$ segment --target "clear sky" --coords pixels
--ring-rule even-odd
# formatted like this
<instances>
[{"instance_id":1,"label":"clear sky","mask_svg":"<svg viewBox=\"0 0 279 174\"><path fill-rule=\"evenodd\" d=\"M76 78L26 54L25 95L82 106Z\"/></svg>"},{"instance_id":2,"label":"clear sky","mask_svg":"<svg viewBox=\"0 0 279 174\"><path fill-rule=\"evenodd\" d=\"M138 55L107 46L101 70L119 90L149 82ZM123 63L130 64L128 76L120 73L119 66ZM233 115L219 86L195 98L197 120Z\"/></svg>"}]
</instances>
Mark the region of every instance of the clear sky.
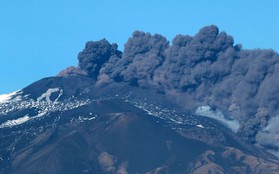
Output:
<instances>
[{"instance_id":1,"label":"clear sky","mask_svg":"<svg viewBox=\"0 0 279 174\"><path fill-rule=\"evenodd\" d=\"M193 35L203 26L214 24L218 26L221 31L225 31L234 37L236 43L242 43L243 47L248 49L261 48L271 48L279 52L279 21L278 17L279 5L279 0L137 0L29 0L0 0L0 94L9 92L20 89L41 78L55 75L61 70L68 66L77 64L77 53L82 50L86 41L106 38L111 42L116 42L122 51L123 45L134 30L140 30L153 33L158 33L166 36L170 41L176 34L186 34Z\"/></svg>"}]
</instances>

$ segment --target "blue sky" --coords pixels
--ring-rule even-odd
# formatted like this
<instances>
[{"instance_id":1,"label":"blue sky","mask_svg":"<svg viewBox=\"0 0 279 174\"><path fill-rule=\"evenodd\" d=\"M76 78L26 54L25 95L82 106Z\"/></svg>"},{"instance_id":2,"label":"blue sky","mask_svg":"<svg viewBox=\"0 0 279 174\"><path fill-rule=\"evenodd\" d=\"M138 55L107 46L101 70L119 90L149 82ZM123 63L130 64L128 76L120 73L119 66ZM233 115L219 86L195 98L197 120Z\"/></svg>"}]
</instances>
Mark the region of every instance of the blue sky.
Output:
<instances>
[{"instance_id":1,"label":"blue sky","mask_svg":"<svg viewBox=\"0 0 279 174\"><path fill-rule=\"evenodd\" d=\"M279 22L278 18L279 0L209 0L211 1L203 0L143 0L139 1L131 0L54 0L0 0L0 94L9 92L20 89L41 78L55 75L61 70L68 66L77 64L77 53L82 50L86 41L106 38L111 42L116 42L122 51L123 45L134 30L140 30L153 33L158 33L166 36L170 41L176 34L186 34L193 35L203 26L214 24L218 26L220 30L225 31L234 37L236 43L242 43L243 47L248 49L261 48L271 48L279 52Z\"/></svg>"}]
</instances>

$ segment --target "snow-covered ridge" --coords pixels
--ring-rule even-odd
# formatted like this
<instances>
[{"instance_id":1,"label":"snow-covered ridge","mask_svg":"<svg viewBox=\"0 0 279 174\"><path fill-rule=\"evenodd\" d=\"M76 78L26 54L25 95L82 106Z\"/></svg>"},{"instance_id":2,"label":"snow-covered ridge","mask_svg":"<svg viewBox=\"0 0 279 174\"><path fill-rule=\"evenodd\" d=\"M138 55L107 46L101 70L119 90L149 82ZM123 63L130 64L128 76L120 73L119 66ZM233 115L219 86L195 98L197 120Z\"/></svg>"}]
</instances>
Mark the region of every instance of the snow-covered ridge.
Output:
<instances>
[{"instance_id":1,"label":"snow-covered ridge","mask_svg":"<svg viewBox=\"0 0 279 174\"><path fill-rule=\"evenodd\" d=\"M22 93L21 91L16 91L8 94L4 94L0 95L0 104L4 103L8 103L12 98ZM20 100L20 97L17 97L14 99L19 100Z\"/></svg>"},{"instance_id":2,"label":"snow-covered ridge","mask_svg":"<svg viewBox=\"0 0 279 174\"><path fill-rule=\"evenodd\" d=\"M63 95L63 90L58 88L50 88L48 90L35 100L28 97L28 95L22 96L22 92L18 91L2 97L4 102L0 103L0 115L1 115L5 116L14 111L29 109L35 109L37 114L33 116L27 115L20 118L15 119L11 120L7 118L8 119L4 122L0 123L0 128L16 126L17 125L22 124L33 119L42 117L52 112L59 111L61 112L73 109L87 104L91 102L92 101L88 99L80 100L73 96L70 98L59 102L59 98ZM60 92L59 93L56 99L51 100L51 96L56 92Z\"/></svg>"},{"instance_id":3,"label":"snow-covered ridge","mask_svg":"<svg viewBox=\"0 0 279 174\"><path fill-rule=\"evenodd\" d=\"M63 93L63 91L58 88L50 88L48 90L35 100L27 97L29 96L27 95L23 96L19 95L22 94L19 92L13 93L8 96L13 96L18 95L12 99L11 98L6 102L0 103L0 115L6 115L11 112L14 111L18 110L36 108L39 112L48 111L46 112L63 111L70 110L89 103L90 101L89 99L85 100L79 100L74 97L72 97L66 100L62 101L58 101L58 100ZM53 101L50 100L50 96L55 92L59 92L59 94L57 98ZM6 99L9 97L5 97Z\"/></svg>"},{"instance_id":4,"label":"snow-covered ridge","mask_svg":"<svg viewBox=\"0 0 279 174\"><path fill-rule=\"evenodd\" d=\"M107 97L95 99L79 99L79 97L72 96L72 97L61 101L60 98L63 94L63 90L58 88L51 88L47 90L36 99L29 98L29 95L23 95L19 92L16 97L11 98L8 103L0 103L0 115L5 116L14 111L20 110L31 109L36 109L36 116L26 115L30 118L28 120L27 117L17 118L13 120L7 118L4 122L0 123L0 128L7 127L15 126L40 117L47 115L52 112L62 112L80 107L81 106L86 105L92 102L97 101L111 99L122 99L131 104L145 111L150 115L157 117L173 124L174 122L176 126L181 125L189 125L211 129L215 127L215 124L210 122L205 123L196 117L196 115L188 114L177 113L175 110L163 107L157 104L153 104L147 101L140 99L135 98L128 95L122 96L117 95L112 97ZM79 121L87 121L92 120L96 117L80 117ZM56 98L51 96L55 94ZM199 126L196 125L203 125Z\"/></svg>"},{"instance_id":5,"label":"snow-covered ridge","mask_svg":"<svg viewBox=\"0 0 279 174\"><path fill-rule=\"evenodd\" d=\"M206 121L201 118L198 118L198 116L187 113L179 113L175 110L169 108L163 107L157 104L148 102L143 100L138 100L134 98L130 98L130 96L125 96L127 97L123 98L127 102L132 104L138 108L144 110L148 114L152 116L157 117L168 122L176 125L175 127L183 126L187 125L199 127L200 128L213 129L217 126L215 124L207 120Z\"/></svg>"}]
</instances>

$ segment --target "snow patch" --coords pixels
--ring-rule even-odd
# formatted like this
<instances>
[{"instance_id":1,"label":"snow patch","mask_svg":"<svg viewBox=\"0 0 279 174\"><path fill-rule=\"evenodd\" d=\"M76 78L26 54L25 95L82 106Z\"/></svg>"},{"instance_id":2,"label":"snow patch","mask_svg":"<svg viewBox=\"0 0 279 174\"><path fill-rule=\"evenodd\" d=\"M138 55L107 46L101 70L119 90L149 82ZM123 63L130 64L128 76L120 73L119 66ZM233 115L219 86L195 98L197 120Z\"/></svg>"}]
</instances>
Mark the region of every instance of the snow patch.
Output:
<instances>
[{"instance_id":1,"label":"snow patch","mask_svg":"<svg viewBox=\"0 0 279 174\"><path fill-rule=\"evenodd\" d=\"M230 120L225 118L221 111L217 109L213 109L209 106L201 106L196 109L195 114L207 117L212 118L219 121L221 123L225 126L232 130L232 131L236 133L238 130L240 126L239 122L236 120Z\"/></svg>"},{"instance_id":2,"label":"snow patch","mask_svg":"<svg viewBox=\"0 0 279 174\"><path fill-rule=\"evenodd\" d=\"M78 118L81 122L86 121L94 120L96 117L95 116L91 117L88 118L83 116L79 116L79 118Z\"/></svg>"},{"instance_id":3,"label":"snow patch","mask_svg":"<svg viewBox=\"0 0 279 174\"><path fill-rule=\"evenodd\" d=\"M204 126L200 124L197 124L199 125L195 125L200 128L204 128Z\"/></svg>"},{"instance_id":4,"label":"snow patch","mask_svg":"<svg viewBox=\"0 0 279 174\"><path fill-rule=\"evenodd\" d=\"M9 120L5 122L0 125L0 128L10 127L22 124L30 120L30 118L27 114L26 116L24 116L20 118L12 120Z\"/></svg>"},{"instance_id":5,"label":"snow patch","mask_svg":"<svg viewBox=\"0 0 279 174\"><path fill-rule=\"evenodd\" d=\"M17 119L12 120L8 120L0 125L0 128L12 127L18 125L25 123L31 120L45 116L47 113L47 111L43 111L45 112L42 112L37 115L31 117L27 115L23 117L21 117Z\"/></svg>"},{"instance_id":6,"label":"snow patch","mask_svg":"<svg viewBox=\"0 0 279 174\"><path fill-rule=\"evenodd\" d=\"M58 101L58 100L61 96L63 94L63 90L59 90L59 88L51 88L49 89L39 97L37 99L38 102L43 100L44 99L49 103L53 102L50 100L51 95L56 92L60 91L59 95L55 100L54 102Z\"/></svg>"},{"instance_id":7,"label":"snow patch","mask_svg":"<svg viewBox=\"0 0 279 174\"><path fill-rule=\"evenodd\" d=\"M12 98L18 94L19 94L20 91L16 91L8 94L4 94L0 95L0 104L3 103L8 103ZM18 96L17 95L16 100L20 100L20 96Z\"/></svg>"}]
</instances>

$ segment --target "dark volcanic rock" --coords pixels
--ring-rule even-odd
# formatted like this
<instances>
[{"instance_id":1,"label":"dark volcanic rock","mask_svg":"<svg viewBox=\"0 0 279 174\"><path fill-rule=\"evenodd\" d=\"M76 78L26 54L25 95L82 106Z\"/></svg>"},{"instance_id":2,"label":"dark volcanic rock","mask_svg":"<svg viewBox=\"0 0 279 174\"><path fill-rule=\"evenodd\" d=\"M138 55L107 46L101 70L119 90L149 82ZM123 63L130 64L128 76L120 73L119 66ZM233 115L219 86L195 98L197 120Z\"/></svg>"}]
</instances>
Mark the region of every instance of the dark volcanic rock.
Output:
<instances>
[{"instance_id":1,"label":"dark volcanic rock","mask_svg":"<svg viewBox=\"0 0 279 174\"><path fill-rule=\"evenodd\" d=\"M46 78L31 85L24 89L6 103L1 105L0 135L1 139L0 148L1 159L0 164L0 173L26 173L30 174L35 173L57 174L64 173L170 173L275 173L279 170L279 162L277 158L265 152L258 148L244 142L228 129L211 119L174 111L174 107L164 94L159 94L155 91L133 87L124 83L120 83L96 88L95 80L82 76L66 77ZM24 122L23 116L28 119Z\"/></svg>"}]
</instances>

